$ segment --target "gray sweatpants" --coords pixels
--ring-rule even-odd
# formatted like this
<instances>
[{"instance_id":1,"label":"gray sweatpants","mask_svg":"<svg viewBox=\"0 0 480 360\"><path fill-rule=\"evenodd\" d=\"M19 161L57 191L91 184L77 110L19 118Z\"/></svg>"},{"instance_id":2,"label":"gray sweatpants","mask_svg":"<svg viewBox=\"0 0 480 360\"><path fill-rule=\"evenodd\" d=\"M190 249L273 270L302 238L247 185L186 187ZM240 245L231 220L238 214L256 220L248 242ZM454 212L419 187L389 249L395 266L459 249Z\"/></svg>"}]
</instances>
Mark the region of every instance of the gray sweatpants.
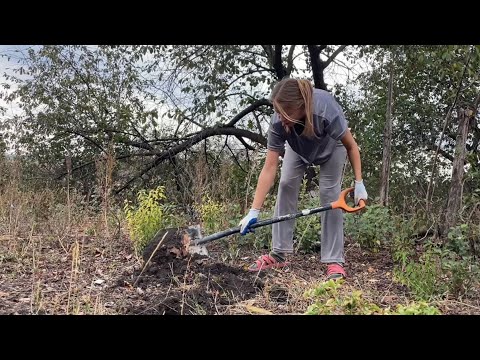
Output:
<instances>
[{"instance_id":1,"label":"gray sweatpants","mask_svg":"<svg viewBox=\"0 0 480 360\"><path fill-rule=\"evenodd\" d=\"M303 177L307 164L286 143L286 150L284 156L274 214L278 216L297 212L298 197ZM343 251L344 247L343 212L340 208L321 212L321 262L326 263L336 262L344 263ZM339 143L328 161L320 165L320 204L325 205L338 199L341 191L342 172L346 161L347 152L343 144ZM272 224L272 231L273 251L287 253L293 253L293 233L296 219Z\"/></svg>"}]
</instances>

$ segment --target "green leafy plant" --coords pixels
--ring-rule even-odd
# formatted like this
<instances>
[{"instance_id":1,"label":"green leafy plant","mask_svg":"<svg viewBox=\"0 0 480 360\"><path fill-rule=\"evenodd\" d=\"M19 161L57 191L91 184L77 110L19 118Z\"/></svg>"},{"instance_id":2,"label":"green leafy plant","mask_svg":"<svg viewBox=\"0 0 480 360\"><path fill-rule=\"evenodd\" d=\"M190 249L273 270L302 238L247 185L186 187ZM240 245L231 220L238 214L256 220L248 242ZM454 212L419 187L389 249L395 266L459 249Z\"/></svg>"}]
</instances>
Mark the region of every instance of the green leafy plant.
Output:
<instances>
[{"instance_id":1,"label":"green leafy plant","mask_svg":"<svg viewBox=\"0 0 480 360\"><path fill-rule=\"evenodd\" d=\"M460 259L456 258L456 254L451 254L450 257L444 256L442 260L442 270L449 293L456 297L466 294L478 281L480 274L478 263L474 262L471 257Z\"/></svg>"},{"instance_id":2,"label":"green leafy plant","mask_svg":"<svg viewBox=\"0 0 480 360\"><path fill-rule=\"evenodd\" d=\"M304 297L308 299L314 299L314 303L307 308L305 314L310 315L330 315L334 314L357 315L441 315L438 309L424 301L418 302L412 302L406 305L398 304L395 310L391 310L390 307L383 309L376 304L368 301L363 297L362 291L355 290L350 293L342 293L340 290L344 280L330 280L321 284L314 288L305 291Z\"/></svg>"},{"instance_id":3,"label":"green leafy plant","mask_svg":"<svg viewBox=\"0 0 480 360\"><path fill-rule=\"evenodd\" d=\"M159 229L180 226L181 218L174 215L175 206L166 202L165 189L162 185L149 191L143 190L139 191L137 195L138 205L136 208L126 200L124 207L124 211L127 224L131 239L133 241L135 252L140 254L149 241L152 239Z\"/></svg>"},{"instance_id":4,"label":"green leafy plant","mask_svg":"<svg viewBox=\"0 0 480 360\"><path fill-rule=\"evenodd\" d=\"M415 238L413 237L415 229L414 221L399 221L396 225L396 229L391 246L392 260L393 258L394 262L400 265L400 270L404 271L406 266L411 260L415 254Z\"/></svg>"},{"instance_id":5,"label":"green leafy plant","mask_svg":"<svg viewBox=\"0 0 480 360\"><path fill-rule=\"evenodd\" d=\"M236 227L239 221L235 220L239 213L239 205L235 203L231 204L227 204L220 201L215 200L207 194L202 197L202 203L194 207L200 215L203 229L205 233L210 234L230 228ZM225 247L226 251L223 256L222 262L233 261L239 257L240 250L239 243L241 243L243 239L238 235L234 235L234 238L221 238L220 241Z\"/></svg>"},{"instance_id":6,"label":"green leafy plant","mask_svg":"<svg viewBox=\"0 0 480 360\"><path fill-rule=\"evenodd\" d=\"M202 198L201 204L194 204L195 208L200 215L203 229L208 233L212 233L217 232L221 230L227 225L228 221L226 216L227 210L226 205L218 201L213 200L207 193Z\"/></svg>"},{"instance_id":7,"label":"green leafy plant","mask_svg":"<svg viewBox=\"0 0 480 360\"><path fill-rule=\"evenodd\" d=\"M407 263L403 270L398 268L394 270L395 279L409 288L417 299L422 300L431 300L435 295L439 295L445 292L444 284L440 281L441 277L441 270L438 263L435 258L434 254L430 251L426 251L421 257L418 262L412 260Z\"/></svg>"},{"instance_id":8,"label":"green leafy plant","mask_svg":"<svg viewBox=\"0 0 480 360\"><path fill-rule=\"evenodd\" d=\"M395 233L394 220L390 214L388 208L378 205L369 205L363 214L350 213L345 216L345 232L350 235L352 239L363 247L376 251L382 244L387 242L393 237L391 236Z\"/></svg>"},{"instance_id":9,"label":"green leafy plant","mask_svg":"<svg viewBox=\"0 0 480 360\"><path fill-rule=\"evenodd\" d=\"M329 280L312 289L305 291L304 296L309 299L314 298L314 303L309 306L304 314L311 315L329 315L336 314L359 315L382 314L382 309L378 306L365 300L362 295L362 292L357 290L349 294L341 294L339 290L344 280Z\"/></svg>"},{"instance_id":10,"label":"green leafy plant","mask_svg":"<svg viewBox=\"0 0 480 360\"><path fill-rule=\"evenodd\" d=\"M468 239L470 230L468 224L461 224L461 225L451 228L447 236L448 240L447 244L447 248L462 257L470 255L470 245Z\"/></svg>"},{"instance_id":11,"label":"green leafy plant","mask_svg":"<svg viewBox=\"0 0 480 360\"><path fill-rule=\"evenodd\" d=\"M466 294L469 290L473 288L478 281L480 273L478 263L470 256L462 257L447 247L442 248L431 244L426 244L426 250L418 261L413 258L409 259L406 265L395 269L395 279L407 286L417 299L422 300L430 300L435 297L442 297L449 293L455 297Z\"/></svg>"},{"instance_id":12,"label":"green leafy plant","mask_svg":"<svg viewBox=\"0 0 480 360\"><path fill-rule=\"evenodd\" d=\"M443 249L436 250L441 260L442 271L448 287L449 293L457 297L465 294L477 283L480 278L480 273L479 264L476 259L475 246L475 241L478 237L478 230L476 225L464 223L450 229L447 236L448 241Z\"/></svg>"},{"instance_id":13,"label":"green leafy plant","mask_svg":"<svg viewBox=\"0 0 480 360\"><path fill-rule=\"evenodd\" d=\"M298 219L296 225L295 232L296 242L296 249L306 252L310 252L314 248L315 244L319 243L321 230L321 224L319 216L314 215L312 216Z\"/></svg>"},{"instance_id":14,"label":"green leafy plant","mask_svg":"<svg viewBox=\"0 0 480 360\"><path fill-rule=\"evenodd\" d=\"M396 311L392 312L388 310L384 313L391 315L441 315L441 312L435 307L428 304L427 302L422 301L417 303L413 302L407 305L397 304Z\"/></svg>"}]
</instances>

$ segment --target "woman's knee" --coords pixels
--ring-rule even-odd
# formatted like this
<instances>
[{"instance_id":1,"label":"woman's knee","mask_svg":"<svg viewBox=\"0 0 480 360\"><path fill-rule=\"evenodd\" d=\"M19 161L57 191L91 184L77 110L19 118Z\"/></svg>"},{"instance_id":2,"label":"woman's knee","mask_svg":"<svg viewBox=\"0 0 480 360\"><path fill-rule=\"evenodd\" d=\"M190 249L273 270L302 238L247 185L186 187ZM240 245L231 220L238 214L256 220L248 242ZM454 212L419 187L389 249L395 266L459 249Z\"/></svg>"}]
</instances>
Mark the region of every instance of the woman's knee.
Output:
<instances>
[{"instance_id":1,"label":"woman's knee","mask_svg":"<svg viewBox=\"0 0 480 360\"><path fill-rule=\"evenodd\" d=\"M322 203L331 202L336 201L340 195L341 191L341 187L339 186L324 186L320 185L320 198Z\"/></svg>"},{"instance_id":2,"label":"woman's knee","mask_svg":"<svg viewBox=\"0 0 480 360\"><path fill-rule=\"evenodd\" d=\"M299 187L300 184L296 180L292 179L280 179L279 184L279 191L285 192L286 191L290 192L293 191L298 191Z\"/></svg>"}]
</instances>

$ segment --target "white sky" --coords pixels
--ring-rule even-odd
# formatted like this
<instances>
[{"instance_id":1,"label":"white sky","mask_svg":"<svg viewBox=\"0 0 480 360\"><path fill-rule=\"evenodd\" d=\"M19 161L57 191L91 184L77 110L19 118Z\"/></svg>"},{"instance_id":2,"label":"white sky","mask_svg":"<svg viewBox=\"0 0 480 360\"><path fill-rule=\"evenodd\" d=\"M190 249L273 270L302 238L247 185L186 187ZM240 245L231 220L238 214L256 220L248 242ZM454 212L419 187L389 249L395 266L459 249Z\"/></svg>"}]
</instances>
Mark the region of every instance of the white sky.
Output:
<instances>
[{"instance_id":1,"label":"white sky","mask_svg":"<svg viewBox=\"0 0 480 360\"><path fill-rule=\"evenodd\" d=\"M11 54L12 58L9 62L7 58L0 56L0 84L4 84L5 80L2 76L4 73L13 74L12 70L18 66L16 63L16 58L21 51L25 51L28 46L4 45L0 45L0 55L7 54ZM11 104L7 104L0 98L0 107L6 108L5 117L13 117L13 115L19 113L18 104L15 103ZM4 91L1 88L0 91Z\"/></svg>"},{"instance_id":2,"label":"white sky","mask_svg":"<svg viewBox=\"0 0 480 360\"><path fill-rule=\"evenodd\" d=\"M11 73L14 68L19 67L16 61L29 47L39 47L39 45L0 45L0 55L8 54L12 56L9 62L5 57L0 57L0 74L3 74L4 72ZM333 63L325 70L325 80L329 87L334 87L335 84L346 84L348 80L349 75L347 70ZM298 56L295 63L298 68L305 68L305 60ZM348 62L340 53L336 59L340 62L349 64ZM18 108L14 106L9 108L8 110L10 114L14 114ZM360 69L360 67L365 68L364 64L357 64L354 67L354 71ZM6 103L1 100L0 99L0 106L6 107ZM300 46L297 46L297 51L301 51ZM355 74L351 72L350 74L350 78ZM3 78L0 82L4 82Z\"/></svg>"}]
</instances>

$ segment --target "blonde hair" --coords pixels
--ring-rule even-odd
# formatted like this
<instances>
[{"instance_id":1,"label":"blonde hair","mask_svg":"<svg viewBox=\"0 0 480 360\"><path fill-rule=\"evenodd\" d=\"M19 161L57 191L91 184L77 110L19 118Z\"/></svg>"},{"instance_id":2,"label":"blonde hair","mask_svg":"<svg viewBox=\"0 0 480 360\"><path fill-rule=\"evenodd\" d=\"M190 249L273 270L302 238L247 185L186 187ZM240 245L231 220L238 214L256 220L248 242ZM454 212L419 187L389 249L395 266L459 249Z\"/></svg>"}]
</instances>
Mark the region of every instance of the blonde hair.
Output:
<instances>
[{"instance_id":1,"label":"blonde hair","mask_svg":"<svg viewBox=\"0 0 480 360\"><path fill-rule=\"evenodd\" d=\"M313 118L313 87L310 81L302 79L285 78L278 82L272 90L271 99L275 111L286 119L292 122L304 125L304 130L301 136L314 137ZM302 108L305 110L306 116L305 125L296 119L292 119L286 112L286 110L296 110ZM289 132L289 128L285 127L285 131Z\"/></svg>"}]
</instances>

